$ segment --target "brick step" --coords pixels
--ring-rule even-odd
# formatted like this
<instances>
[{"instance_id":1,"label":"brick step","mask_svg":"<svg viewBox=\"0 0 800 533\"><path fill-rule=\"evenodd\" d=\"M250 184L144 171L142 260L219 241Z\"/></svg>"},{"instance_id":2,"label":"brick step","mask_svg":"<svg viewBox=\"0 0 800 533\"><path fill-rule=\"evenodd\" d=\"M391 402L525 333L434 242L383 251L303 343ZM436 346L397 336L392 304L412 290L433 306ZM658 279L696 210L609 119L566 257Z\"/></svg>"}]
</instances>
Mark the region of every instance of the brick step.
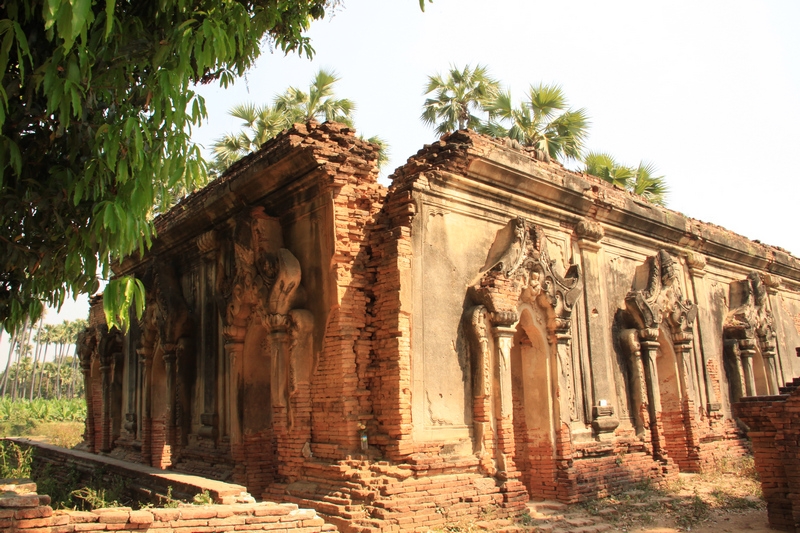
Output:
<instances>
[{"instance_id":1,"label":"brick step","mask_svg":"<svg viewBox=\"0 0 800 533\"><path fill-rule=\"evenodd\" d=\"M547 509L545 510L565 511L568 509L568 505L560 502L548 500L544 500L542 501L529 501L527 504L528 509L531 510L541 511Z\"/></svg>"}]
</instances>

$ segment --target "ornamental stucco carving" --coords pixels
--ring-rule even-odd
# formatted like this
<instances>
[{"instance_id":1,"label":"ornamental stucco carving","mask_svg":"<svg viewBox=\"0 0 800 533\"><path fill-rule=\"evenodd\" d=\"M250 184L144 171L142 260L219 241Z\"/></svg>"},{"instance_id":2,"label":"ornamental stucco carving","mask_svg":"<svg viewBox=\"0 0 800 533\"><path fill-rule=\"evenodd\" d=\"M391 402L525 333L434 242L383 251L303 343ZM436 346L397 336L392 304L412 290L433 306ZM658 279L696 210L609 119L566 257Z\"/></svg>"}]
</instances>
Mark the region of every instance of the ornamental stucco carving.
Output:
<instances>
[{"instance_id":1,"label":"ornamental stucco carving","mask_svg":"<svg viewBox=\"0 0 800 533\"><path fill-rule=\"evenodd\" d=\"M768 299L768 286L760 273L753 271L743 280L732 282L729 287L729 299L730 309L723 324L723 329L725 364L732 390L732 396L737 399L744 395L769 394L778 392L777 371L775 364L776 346L776 335L773 316L767 305ZM766 383L762 383L761 388L756 385L755 372L763 373L766 377ZM761 353L763 364L761 368L754 367L754 358L757 351ZM767 281L776 286L776 278L770 276Z\"/></svg>"},{"instance_id":2,"label":"ornamental stucco carving","mask_svg":"<svg viewBox=\"0 0 800 533\"><path fill-rule=\"evenodd\" d=\"M773 353L775 349L775 337L774 320L771 312L767 307L767 288L760 274L756 272L751 272L746 279L731 284L729 295L731 309L724 322L724 335L726 339L757 339L760 349L766 353Z\"/></svg>"},{"instance_id":3,"label":"ornamental stucco carving","mask_svg":"<svg viewBox=\"0 0 800 533\"><path fill-rule=\"evenodd\" d=\"M509 323L516 322L516 307L519 302L538 304L551 310L548 315L552 322L548 326L551 330L569 333L572 310L582 290L580 266L571 264L563 275L556 270L556 261L549 257L545 234L541 227L531 224L518 216L499 232L490 250L480 278L473 288L476 298L487 306L496 318Z\"/></svg>"},{"instance_id":4,"label":"ornamental stucco carving","mask_svg":"<svg viewBox=\"0 0 800 533\"><path fill-rule=\"evenodd\" d=\"M271 405L287 409L288 427L293 425L293 413L290 400L300 382L309 382L314 349L311 340L314 322L312 313L298 307L303 295L302 283L302 269L299 261L289 249L283 247L282 232L279 221L264 214L263 208L256 208L248 216L240 218L234 231L233 256L233 275L220 280L221 303L219 307L223 312L223 333L229 344L243 344L248 327L257 324L266 331L262 352L269 356ZM232 357L237 357L241 350L229 350Z\"/></svg>"},{"instance_id":5,"label":"ornamental stucco carving","mask_svg":"<svg viewBox=\"0 0 800 533\"><path fill-rule=\"evenodd\" d=\"M657 254L649 259L649 274L645 289L629 291L625 298L626 309L635 322L640 334L648 340L655 340L658 336L658 329L664 320L668 325L675 341L689 341L691 337L691 329L697 315L697 306L688 299L684 299L675 268L675 261L669 253L661 249Z\"/></svg>"}]
</instances>

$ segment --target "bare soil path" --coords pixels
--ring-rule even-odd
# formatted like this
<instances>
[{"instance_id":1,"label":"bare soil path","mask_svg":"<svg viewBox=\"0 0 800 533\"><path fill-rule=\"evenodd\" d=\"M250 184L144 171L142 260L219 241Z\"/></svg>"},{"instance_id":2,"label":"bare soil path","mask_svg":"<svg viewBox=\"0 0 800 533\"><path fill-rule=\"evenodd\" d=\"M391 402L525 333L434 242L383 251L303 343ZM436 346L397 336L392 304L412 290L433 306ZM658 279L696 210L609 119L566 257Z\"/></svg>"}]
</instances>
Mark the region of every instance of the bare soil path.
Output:
<instances>
[{"instance_id":1,"label":"bare soil path","mask_svg":"<svg viewBox=\"0 0 800 533\"><path fill-rule=\"evenodd\" d=\"M709 533L766 533L775 531L768 526L766 507L761 494L761 487L754 470L752 457L720 464L716 471L702 474L680 474L676 481L660 487L645 483L628 491L588 503L569 506L555 502L530 502L528 515L518 522L499 521L452 525L443 529L451 533L460 532L472 533L484 529L521 533L590 533L613 532L638 533L675 533L682 532Z\"/></svg>"}]
</instances>

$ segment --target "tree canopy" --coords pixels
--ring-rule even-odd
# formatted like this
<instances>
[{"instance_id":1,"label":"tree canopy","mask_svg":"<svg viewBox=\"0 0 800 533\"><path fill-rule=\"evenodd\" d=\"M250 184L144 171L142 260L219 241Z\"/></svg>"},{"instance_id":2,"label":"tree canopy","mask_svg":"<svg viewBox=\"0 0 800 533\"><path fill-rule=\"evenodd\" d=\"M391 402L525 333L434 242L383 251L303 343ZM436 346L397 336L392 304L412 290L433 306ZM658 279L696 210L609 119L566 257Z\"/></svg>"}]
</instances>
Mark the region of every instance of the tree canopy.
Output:
<instances>
[{"instance_id":1,"label":"tree canopy","mask_svg":"<svg viewBox=\"0 0 800 533\"><path fill-rule=\"evenodd\" d=\"M98 270L107 278L112 261L148 247L153 236L152 216L157 212L156 199L168 205L175 187L188 191L204 181L205 171L198 147L190 141L191 127L205 117L204 101L192 90L193 84L217 81L225 86L251 66L266 44L285 52L314 53L305 32L313 20L322 18L339 0L227 0L162 0L158 2L117 2L113 0L7 0L0 9L0 253L0 321L7 330L16 329L28 317L35 322L45 303L58 308L68 294L96 291ZM112 321L123 321L132 302L141 310L144 289L138 280L121 279L107 285L105 302Z\"/></svg>"},{"instance_id":2,"label":"tree canopy","mask_svg":"<svg viewBox=\"0 0 800 533\"><path fill-rule=\"evenodd\" d=\"M498 137L508 137L517 141L522 145L534 147L546 158L560 159L565 158L580 159L588 132L589 120L587 112L583 108L576 110L570 109L565 95L560 86L541 84L537 86L530 86L527 97L519 107L515 107L509 90L497 94L483 106L489 114L489 121L479 126L478 131Z\"/></svg>"},{"instance_id":3,"label":"tree canopy","mask_svg":"<svg viewBox=\"0 0 800 533\"><path fill-rule=\"evenodd\" d=\"M500 90L500 82L490 77L486 66L478 65L473 69L468 65L462 69L452 65L446 77L439 74L429 76L424 95L433 95L425 100L421 120L434 128L439 135L456 130L468 128L493 137L513 139L524 146L534 148L538 158L545 160L549 159L580 161L584 163L583 171L646 198L656 204L665 205L668 191L665 176L657 176L654 165L642 162L636 168L618 163L610 154L598 152L584 153L590 123L587 111L582 108L575 110L570 108L561 86L544 84L531 85L526 96L517 107L509 89Z\"/></svg>"},{"instance_id":4,"label":"tree canopy","mask_svg":"<svg viewBox=\"0 0 800 533\"><path fill-rule=\"evenodd\" d=\"M345 98L335 98L333 85L340 79L333 71L320 69L311 81L307 92L295 87L289 87L282 93L275 96L273 105L259 105L252 103L245 103L234 106L229 112L231 116L242 120L242 128L238 132L228 133L216 140L213 146L214 159L210 164L210 171L215 174L221 174L233 163L248 154L257 150L266 142L295 123L312 120L341 122L353 128L353 113L356 107L354 102ZM376 135L365 140L379 147L377 164L379 169L388 161L389 144L383 139Z\"/></svg>"},{"instance_id":5,"label":"tree canopy","mask_svg":"<svg viewBox=\"0 0 800 533\"><path fill-rule=\"evenodd\" d=\"M456 129L477 129L483 122L483 118L473 113L484 110L487 103L495 98L499 90L499 82L490 76L486 67L479 64L474 68L467 64L462 70L452 65L446 76L438 74L429 77L424 93L431 96L425 100L421 121L434 127L437 133L443 134Z\"/></svg>"}]
</instances>

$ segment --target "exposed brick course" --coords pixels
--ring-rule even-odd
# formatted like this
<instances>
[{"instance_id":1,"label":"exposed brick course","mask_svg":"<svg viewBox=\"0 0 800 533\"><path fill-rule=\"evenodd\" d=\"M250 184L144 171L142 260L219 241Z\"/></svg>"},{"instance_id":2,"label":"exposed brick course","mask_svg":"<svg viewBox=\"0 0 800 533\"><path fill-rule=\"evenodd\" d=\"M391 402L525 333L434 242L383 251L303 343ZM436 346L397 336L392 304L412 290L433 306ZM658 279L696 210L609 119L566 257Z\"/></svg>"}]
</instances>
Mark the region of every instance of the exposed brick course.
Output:
<instances>
[{"instance_id":1,"label":"exposed brick course","mask_svg":"<svg viewBox=\"0 0 800 533\"><path fill-rule=\"evenodd\" d=\"M313 510L301 509L292 503L279 504L267 502L262 503L196 506L188 505L167 509L132 510L126 507L102 509L91 511L54 510L48 505L39 505L34 484L34 493L27 492L31 488L19 489L26 491L24 496L36 497L37 506L29 508L16 492L8 491L0 494L0 508L9 511L0 515L0 531L33 533L121 531L182 532L193 533L202 532L217 533L234 530L255 531L279 530L289 533L316 533L336 531L336 527L319 518ZM14 483L4 488L13 488ZM4 485L10 480L3 480Z\"/></svg>"}]
</instances>

